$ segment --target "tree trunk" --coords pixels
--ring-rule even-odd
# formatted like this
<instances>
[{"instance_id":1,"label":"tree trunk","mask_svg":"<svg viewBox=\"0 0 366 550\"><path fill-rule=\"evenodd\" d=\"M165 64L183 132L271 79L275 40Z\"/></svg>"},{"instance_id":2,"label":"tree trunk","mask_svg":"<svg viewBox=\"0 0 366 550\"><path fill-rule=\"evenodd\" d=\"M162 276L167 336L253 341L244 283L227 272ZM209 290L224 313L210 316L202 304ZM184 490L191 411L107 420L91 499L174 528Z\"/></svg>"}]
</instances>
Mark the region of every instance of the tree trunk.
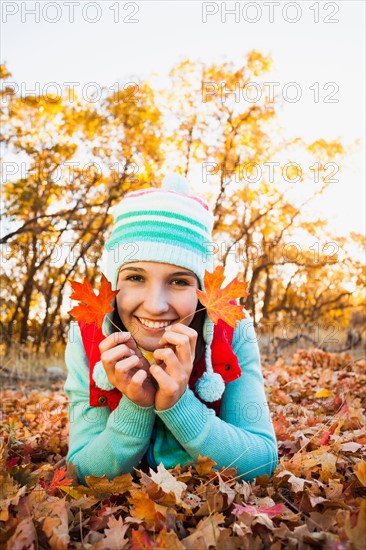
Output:
<instances>
[{"instance_id":1,"label":"tree trunk","mask_svg":"<svg viewBox=\"0 0 366 550\"><path fill-rule=\"evenodd\" d=\"M268 310L271 299L272 291L272 287L273 283L270 274L269 268L267 266L266 271L266 285L265 289L264 302L262 310L262 315L263 319L268 319Z\"/></svg>"}]
</instances>

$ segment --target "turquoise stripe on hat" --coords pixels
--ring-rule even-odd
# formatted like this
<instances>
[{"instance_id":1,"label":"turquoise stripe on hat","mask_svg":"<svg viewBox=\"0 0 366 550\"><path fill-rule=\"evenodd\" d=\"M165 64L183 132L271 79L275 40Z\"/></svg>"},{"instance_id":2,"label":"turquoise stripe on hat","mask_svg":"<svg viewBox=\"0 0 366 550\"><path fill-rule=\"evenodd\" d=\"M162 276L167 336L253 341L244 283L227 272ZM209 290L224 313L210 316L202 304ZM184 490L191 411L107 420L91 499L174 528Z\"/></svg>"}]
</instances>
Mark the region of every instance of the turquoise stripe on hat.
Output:
<instances>
[{"instance_id":1,"label":"turquoise stripe on hat","mask_svg":"<svg viewBox=\"0 0 366 550\"><path fill-rule=\"evenodd\" d=\"M176 238L172 235L168 236L164 233L160 233L156 231L152 231L148 234L144 234L140 232L130 232L125 236L116 238L108 242L105 246L108 251L112 250L115 244L119 245L122 244L134 242L138 243L139 241L144 242L159 242L169 244L175 246L179 249L183 249L182 244L186 248L197 252L202 255L202 254L207 255L207 248L203 246L203 244L194 243L193 241L187 240L187 237L183 239ZM181 254L184 254L183 250Z\"/></svg>"},{"instance_id":2,"label":"turquoise stripe on hat","mask_svg":"<svg viewBox=\"0 0 366 550\"><path fill-rule=\"evenodd\" d=\"M178 234L191 235L198 243L210 236L207 231L203 234L193 228L178 224L176 225L170 223L162 220L155 220L153 221L148 219L146 220L136 221L128 223L122 224L115 228L112 233L110 239L114 239L118 235L123 236L127 231L131 230L137 231L142 235L149 234L151 230L158 228L163 233L164 231L168 235L172 233Z\"/></svg>"},{"instance_id":3,"label":"turquoise stripe on hat","mask_svg":"<svg viewBox=\"0 0 366 550\"><path fill-rule=\"evenodd\" d=\"M184 221L190 225L194 225L198 227L207 233L207 227L203 224L193 219L186 216L180 214L162 210L139 210L125 213L120 215L116 217L115 223L116 225L119 221L133 217L141 217L141 218L153 216L171 218L169 219Z\"/></svg>"},{"instance_id":4,"label":"turquoise stripe on hat","mask_svg":"<svg viewBox=\"0 0 366 550\"><path fill-rule=\"evenodd\" d=\"M207 251L203 245L206 241L204 236L189 228L182 226L174 226L168 222L157 222L150 223L135 222L121 226L113 231L112 235L105 245L106 249L110 250L115 243L150 240L149 241L155 240L172 244L181 248L187 247L196 249L201 253L205 250ZM208 240L209 235L206 236Z\"/></svg>"}]
</instances>

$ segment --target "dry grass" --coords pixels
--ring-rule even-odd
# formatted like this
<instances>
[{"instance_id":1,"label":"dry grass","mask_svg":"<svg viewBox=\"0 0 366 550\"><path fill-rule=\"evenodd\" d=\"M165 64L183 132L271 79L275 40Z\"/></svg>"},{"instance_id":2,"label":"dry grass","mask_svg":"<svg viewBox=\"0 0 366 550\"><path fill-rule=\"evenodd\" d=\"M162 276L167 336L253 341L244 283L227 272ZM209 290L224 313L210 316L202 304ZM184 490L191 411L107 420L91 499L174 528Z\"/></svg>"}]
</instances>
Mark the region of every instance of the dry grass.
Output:
<instances>
[{"instance_id":1,"label":"dry grass","mask_svg":"<svg viewBox=\"0 0 366 550\"><path fill-rule=\"evenodd\" d=\"M334 326L316 329L310 332L306 330L302 330L295 325L288 324L271 332L270 328L262 329L258 332L258 341L262 356L270 362L275 361L280 357L292 357L298 348L305 349L313 348L318 349L322 349L329 353L343 353L345 350L345 345L347 338L347 331ZM363 359L366 355L366 348L365 335L363 335L362 341L356 346L347 350L347 354L355 360ZM281 340L286 338L291 339L298 335L300 336L299 340L283 346ZM307 339L307 337L313 338L314 343Z\"/></svg>"},{"instance_id":2,"label":"dry grass","mask_svg":"<svg viewBox=\"0 0 366 550\"><path fill-rule=\"evenodd\" d=\"M7 355L2 354L0 357L0 381L3 387L13 386L23 382L34 384L36 386L49 387L52 383L49 377L48 369L54 367L62 369L65 379L67 374L67 369L64 358L64 350L55 349L47 356L43 351L37 354L33 351L24 347L18 346L11 349Z\"/></svg>"}]
</instances>

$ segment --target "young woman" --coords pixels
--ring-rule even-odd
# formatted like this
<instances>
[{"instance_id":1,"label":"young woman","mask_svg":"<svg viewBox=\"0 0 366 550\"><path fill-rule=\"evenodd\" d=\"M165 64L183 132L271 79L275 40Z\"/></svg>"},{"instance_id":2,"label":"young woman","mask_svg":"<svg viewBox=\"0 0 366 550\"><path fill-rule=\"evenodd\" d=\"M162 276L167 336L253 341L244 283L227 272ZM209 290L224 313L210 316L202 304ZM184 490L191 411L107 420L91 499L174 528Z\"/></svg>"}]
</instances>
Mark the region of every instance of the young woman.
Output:
<instances>
[{"instance_id":1,"label":"young woman","mask_svg":"<svg viewBox=\"0 0 366 550\"><path fill-rule=\"evenodd\" d=\"M92 353L85 328L72 322L65 357L68 369L65 391L69 398L69 447L67 462L75 465L80 483L84 483L87 475L106 476L110 479L146 465L156 469L161 461L166 469L197 460L198 456L208 456L217 463L217 467L236 467L240 476L247 481L264 474L270 475L278 462L277 443L264 390L259 350L253 325L249 314L233 329L222 321L214 325L198 301L196 289L204 290L204 272L213 271L212 238L213 215L205 201L190 193L186 181L177 175L164 180L162 188L149 188L127 194L115 209L113 230L105 246L102 271L115 289L119 290L113 302L114 312L104 318L100 341Z\"/></svg>"}]
</instances>

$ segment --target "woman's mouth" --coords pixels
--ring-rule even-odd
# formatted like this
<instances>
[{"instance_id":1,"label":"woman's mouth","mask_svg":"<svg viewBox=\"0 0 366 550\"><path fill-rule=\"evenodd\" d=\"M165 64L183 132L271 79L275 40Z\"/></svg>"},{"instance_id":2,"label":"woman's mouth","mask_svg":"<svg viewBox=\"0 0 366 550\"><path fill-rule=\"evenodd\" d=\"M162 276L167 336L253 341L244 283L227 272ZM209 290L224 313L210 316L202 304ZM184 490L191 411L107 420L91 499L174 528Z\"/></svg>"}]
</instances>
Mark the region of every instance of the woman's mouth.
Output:
<instances>
[{"instance_id":1,"label":"woman's mouth","mask_svg":"<svg viewBox=\"0 0 366 550\"><path fill-rule=\"evenodd\" d=\"M159 321L152 321L147 319L136 317L139 322L143 327L146 330L152 332L157 332L162 331L168 326L175 322L175 320Z\"/></svg>"}]
</instances>

